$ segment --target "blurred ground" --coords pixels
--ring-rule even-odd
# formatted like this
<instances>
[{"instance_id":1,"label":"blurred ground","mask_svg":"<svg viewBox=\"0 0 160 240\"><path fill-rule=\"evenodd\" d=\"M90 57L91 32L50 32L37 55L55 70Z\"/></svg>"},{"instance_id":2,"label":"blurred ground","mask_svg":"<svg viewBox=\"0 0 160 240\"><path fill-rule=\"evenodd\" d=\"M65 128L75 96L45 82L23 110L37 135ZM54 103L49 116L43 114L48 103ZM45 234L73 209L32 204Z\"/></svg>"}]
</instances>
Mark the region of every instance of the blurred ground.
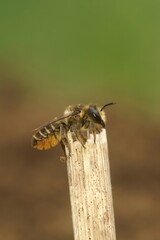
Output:
<instances>
[{"instance_id":1,"label":"blurred ground","mask_svg":"<svg viewBox=\"0 0 160 240\"><path fill-rule=\"evenodd\" d=\"M30 140L33 129L42 123L52 119L65 109L58 110L58 106L53 106L45 104L39 105L40 100L35 101L27 95L26 89L14 82L13 86L8 80L1 86L0 99L0 124L1 128L0 151L0 239L11 240L49 240L53 239L58 240L72 240L73 238L69 197L67 178L66 165L60 162L59 158L62 153L60 146L45 152L33 150L30 145ZM160 177L159 173L160 165L159 139L160 127L148 120L139 116L135 109L132 110L137 117L133 120L132 116L127 113L124 109L117 111L118 105L111 109L107 110L108 120L108 126L107 124L113 192L116 225L117 239L122 240L160 240L160 211L159 206L160 196L159 187Z\"/></svg>"}]
</instances>

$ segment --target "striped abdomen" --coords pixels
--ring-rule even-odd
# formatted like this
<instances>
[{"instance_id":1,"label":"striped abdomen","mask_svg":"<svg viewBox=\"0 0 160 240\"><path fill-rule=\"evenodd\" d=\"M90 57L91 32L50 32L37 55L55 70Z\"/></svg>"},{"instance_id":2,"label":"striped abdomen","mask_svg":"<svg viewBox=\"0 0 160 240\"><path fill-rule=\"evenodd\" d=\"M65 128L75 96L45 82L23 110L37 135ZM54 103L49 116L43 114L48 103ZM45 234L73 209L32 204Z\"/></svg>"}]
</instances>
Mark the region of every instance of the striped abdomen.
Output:
<instances>
[{"instance_id":1,"label":"striped abdomen","mask_svg":"<svg viewBox=\"0 0 160 240\"><path fill-rule=\"evenodd\" d=\"M32 143L33 148L35 148L39 150L46 150L51 148L52 147L56 146L61 139L60 132L60 128L55 126L51 123L44 126L39 129L33 134Z\"/></svg>"}]
</instances>

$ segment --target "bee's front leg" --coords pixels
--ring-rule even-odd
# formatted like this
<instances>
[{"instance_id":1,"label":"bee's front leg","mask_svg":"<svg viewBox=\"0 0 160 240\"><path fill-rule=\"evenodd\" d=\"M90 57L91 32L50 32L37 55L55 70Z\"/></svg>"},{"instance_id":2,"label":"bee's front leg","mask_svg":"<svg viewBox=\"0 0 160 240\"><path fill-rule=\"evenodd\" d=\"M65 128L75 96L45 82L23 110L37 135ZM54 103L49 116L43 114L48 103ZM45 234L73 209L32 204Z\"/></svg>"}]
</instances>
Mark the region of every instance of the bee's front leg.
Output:
<instances>
[{"instance_id":1,"label":"bee's front leg","mask_svg":"<svg viewBox=\"0 0 160 240\"><path fill-rule=\"evenodd\" d=\"M90 122L88 129L89 127L89 134L93 134L94 140L94 144L96 141L96 133L95 124L92 122Z\"/></svg>"}]
</instances>

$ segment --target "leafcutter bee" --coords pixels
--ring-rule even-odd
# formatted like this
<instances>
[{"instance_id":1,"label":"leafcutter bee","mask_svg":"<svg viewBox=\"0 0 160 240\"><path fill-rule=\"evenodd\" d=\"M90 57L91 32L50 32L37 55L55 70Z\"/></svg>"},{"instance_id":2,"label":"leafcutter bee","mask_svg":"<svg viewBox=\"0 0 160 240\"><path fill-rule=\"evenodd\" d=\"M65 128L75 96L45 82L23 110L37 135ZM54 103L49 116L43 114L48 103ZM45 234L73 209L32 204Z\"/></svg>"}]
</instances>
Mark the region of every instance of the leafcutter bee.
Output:
<instances>
[{"instance_id":1,"label":"leafcutter bee","mask_svg":"<svg viewBox=\"0 0 160 240\"><path fill-rule=\"evenodd\" d=\"M56 118L52 121L35 129L32 138L32 144L33 148L40 150L46 150L57 145L60 142L63 148L67 147L70 153L71 150L67 135L69 130L72 134L74 141L79 141L84 148L89 133L93 134L95 139L97 133L100 133L103 128L105 128L105 124L106 120L105 117L104 108L115 103L112 102L107 104L106 103L103 107L99 107L95 104L83 105L80 104L76 105L72 105L68 106L64 113L64 116L60 117L61 118Z\"/></svg>"}]
</instances>

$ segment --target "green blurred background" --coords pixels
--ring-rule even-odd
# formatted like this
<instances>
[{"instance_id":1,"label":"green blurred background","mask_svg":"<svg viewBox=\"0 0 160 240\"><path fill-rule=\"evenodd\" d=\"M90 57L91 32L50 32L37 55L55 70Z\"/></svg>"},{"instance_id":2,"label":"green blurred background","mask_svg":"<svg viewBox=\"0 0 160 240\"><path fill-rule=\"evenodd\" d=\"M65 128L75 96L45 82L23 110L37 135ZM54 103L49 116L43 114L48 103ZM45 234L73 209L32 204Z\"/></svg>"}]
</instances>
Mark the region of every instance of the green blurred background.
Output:
<instances>
[{"instance_id":1,"label":"green blurred background","mask_svg":"<svg viewBox=\"0 0 160 240\"><path fill-rule=\"evenodd\" d=\"M0 116L1 129L0 150L0 239L11 240L53 239L60 240L64 239L69 240L73 239L66 166L58 160L62 153L60 147L44 152L32 151L30 144L32 130L43 123L61 115L68 104L85 103L93 102L102 105L110 101L114 101L118 104L107 110L108 122L107 126L116 224L117 239L122 240L135 239L140 240L160 240L159 221L160 212L158 208L160 197L159 189L160 177L159 173L160 161L159 141L160 127L160 110L159 106L160 98L160 26L159 1L124 1L105 1L87 0L75 1L71 0L51 1L30 1L8 0L0 3Z\"/></svg>"}]
</instances>

